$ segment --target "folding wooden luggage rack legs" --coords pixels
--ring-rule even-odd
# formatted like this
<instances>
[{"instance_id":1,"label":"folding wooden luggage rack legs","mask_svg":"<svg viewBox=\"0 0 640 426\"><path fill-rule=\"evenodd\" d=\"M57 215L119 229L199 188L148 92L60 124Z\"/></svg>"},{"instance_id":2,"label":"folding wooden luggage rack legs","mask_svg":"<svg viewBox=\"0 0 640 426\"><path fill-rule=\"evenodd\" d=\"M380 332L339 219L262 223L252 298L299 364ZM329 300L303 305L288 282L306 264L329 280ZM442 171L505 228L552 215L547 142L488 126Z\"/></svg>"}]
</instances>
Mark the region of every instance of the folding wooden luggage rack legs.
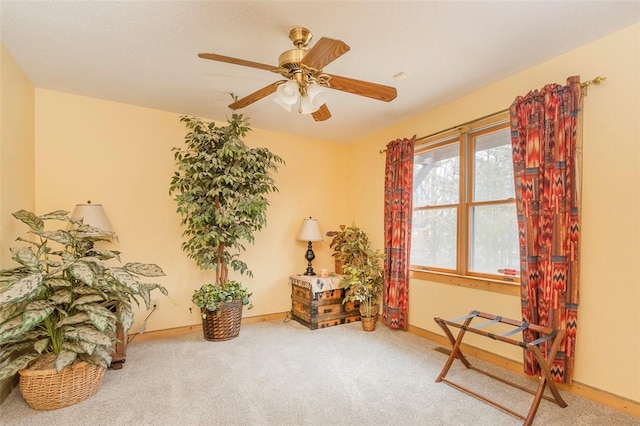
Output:
<instances>
[{"instance_id":1,"label":"folding wooden luggage rack legs","mask_svg":"<svg viewBox=\"0 0 640 426\"><path fill-rule=\"evenodd\" d=\"M564 408L568 405L562 398L551 376L549 364L554 358L564 336L564 330L557 330L529 323L480 312L474 310L468 315L450 320L445 320L438 317L434 318L435 322L441 327L452 345L452 350L436 382L444 382L460 390L484 401L498 408L524 420L524 426L531 425L542 397ZM540 367L540 380L537 392L472 366L468 360L462 353L460 347L466 331L520 347L532 353ZM524 391L535 395L528 413L526 417L486 397L476 393L464 387L445 378L452 364L457 357L466 367ZM537 332L540 337L534 341L526 342L515 340L507 337L521 332L527 329ZM506 324L516 328L501 334L488 333L480 328L496 323ZM550 350L546 358L539 349L538 345L552 339ZM469 326L474 318L482 318L490 320L474 326ZM461 329L456 339L453 335L448 326ZM547 384L554 398L544 395L544 391Z\"/></svg>"}]
</instances>

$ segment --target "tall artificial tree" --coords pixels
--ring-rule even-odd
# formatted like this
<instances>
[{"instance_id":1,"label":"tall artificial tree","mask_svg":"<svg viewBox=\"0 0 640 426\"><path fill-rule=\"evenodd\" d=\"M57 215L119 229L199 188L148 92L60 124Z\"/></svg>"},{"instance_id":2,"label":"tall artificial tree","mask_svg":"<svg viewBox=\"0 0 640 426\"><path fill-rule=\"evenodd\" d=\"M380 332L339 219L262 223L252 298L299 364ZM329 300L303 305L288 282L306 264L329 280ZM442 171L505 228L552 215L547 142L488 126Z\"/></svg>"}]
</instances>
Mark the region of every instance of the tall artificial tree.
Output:
<instances>
[{"instance_id":1,"label":"tall artificial tree","mask_svg":"<svg viewBox=\"0 0 640 426\"><path fill-rule=\"evenodd\" d=\"M249 124L242 114L233 113L227 125L221 126L193 117L185 116L180 119L186 125L188 132L185 137L185 147L173 148L177 169L171 181L170 191L177 203L177 212L181 215L184 228L183 236L187 237L181 247L202 270L216 269L215 284L220 285L227 283L229 268L252 277L250 269L239 257L245 249L245 243L254 243L254 234L266 225L266 213L269 202L266 195L277 190L273 176L279 164L283 163L283 159L265 148L250 148L242 140L250 130Z\"/></svg>"}]
</instances>

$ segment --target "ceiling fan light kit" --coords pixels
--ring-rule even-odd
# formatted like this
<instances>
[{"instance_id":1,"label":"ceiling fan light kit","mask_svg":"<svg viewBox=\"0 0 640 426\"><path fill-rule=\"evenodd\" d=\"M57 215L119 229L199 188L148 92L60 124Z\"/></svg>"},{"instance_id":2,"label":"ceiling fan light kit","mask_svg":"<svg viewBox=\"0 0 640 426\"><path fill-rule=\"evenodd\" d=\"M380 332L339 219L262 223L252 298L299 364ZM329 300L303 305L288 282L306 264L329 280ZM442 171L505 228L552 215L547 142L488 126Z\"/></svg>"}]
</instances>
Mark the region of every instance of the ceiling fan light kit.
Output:
<instances>
[{"instance_id":1,"label":"ceiling fan light kit","mask_svg":"<svg viewBox=\"0 0 640 426\"><path fill-rule=\"evenodd\" d=\"M207 59L271 71L282 75L286 80L277 81L229 105L232 110L243 108L275 92L274 101L289 112L297 104L296 112L303 114L311 114L315 121L324 121L332 116L326 104L328 97L328 88L387 102L393 100L398 95L395 88L374 83L323 73L321 69L351 49L342 41L323 37L310 48L306 47L312 38L311 32L303 27L294 27L288 35L295 47L282 53L279 57L278 67L211 53L199 53L199 57Z\"/></svg>"},{"instance_id":2,"label":"ceiling fan light kit","mask_svg":"<svg viewBox=\"0 0 640 426\"><path fill-rule=\"evenodd\" d=\"M295 81L291 80L279 85L276 91L276 95L273 101L289 112L291 111L293 106L297 104L297 112L301 114L309 114L317 111L326 101L328 97L328 92L317 84L311 82L306 88L298 85Z\"/></svg>"}]
</instances>

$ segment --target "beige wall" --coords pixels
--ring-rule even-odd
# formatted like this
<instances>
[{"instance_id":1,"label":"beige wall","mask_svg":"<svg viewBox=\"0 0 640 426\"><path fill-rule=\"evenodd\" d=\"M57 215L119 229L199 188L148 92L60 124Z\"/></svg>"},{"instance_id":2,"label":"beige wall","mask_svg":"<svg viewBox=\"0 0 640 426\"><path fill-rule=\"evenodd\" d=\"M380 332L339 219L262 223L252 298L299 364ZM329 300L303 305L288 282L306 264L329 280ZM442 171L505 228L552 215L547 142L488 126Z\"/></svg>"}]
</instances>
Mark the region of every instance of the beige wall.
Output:
<instances>
[{"instance_id":1,"label":"beige wall","mask_svg":"<svg viewBox=\"0 0 640 426\"><path fill-rule=\"evenodd\" d=\"M213 272L202 272L180 249L182 231L174 203L167 190L175 168L171 147L182 145L186 130L175 114L36 88L36 188L38 212L60 209L73 209L74 205L89 200L103 205L119 238L111 247L122 252L122 262L135 261L156 263L165 270L167 277L158 280L169 289L169 298L160 297L160 310L149 318L146 331L198 324L198 315L189 311L191 293L202 284L213 280ZM335 144L254 129L245 140L249 145L266 147L283 157L286 163L276 176L279 192L271 195L266 228L256 236L255 245L248 246L244 259L253 271L254 278L240 278L253 292L254 309L244 313L248 316L290 311L289 274L304 273L306 244L294 239L303 218L309 216L317 217L324 231L344 218L344 195L333 193L345 181L340 153L347 148ZM327 241L314 244L317 257L313 264L317 268L331 264ZM146 314L138 312L132 331L136 331Z\"/></svg>"},{"instance_id":2,"label":"beige wall","mask_svg":"<svg viewBox=\"0 0 640 426\"><path fill-rule=\"evenodd\" d=\"M33 210L35 205L34 178L34 89L31 83L2 44L0 42L0 270L14 266L9 249L17 237L23 235L28 228L10 215L21 208ZM0 404L11 391L10 380L0 381Z\"/></svg>"},{"instance_id":3,"label":"beige wall","mask_svg":"<svg viewBox=\"0 0 640 426\"><path fill-rule=\"evenodd\" d=\"M2 44L0 44L0 268L12 266L11 254L9 248L18 236L23 235L28 228L13 218L12 213L20 209L33 209L35 205L34 166L34 89L31 83Z\"/></svg>"},{"instance_id":4,"label":"beige wall","mask_svg":"<svg viewBox=\"0 0 640 426\"><path fill-rule=\"evenodd\" d=\"M351 163L355 167L349 177L352 184L349 200L357 200L347 210L372 233L382 230L382 192L376 187L364 194L360 189L368 182L382 183L384 161L378 151L391 140L400 137L421 136L507 108L516 97L552 82L564 83L569 75L580 75L583 81L602 75L608 78L603 85L589 88L584 104L584 137L581 269L581 283L575 380L640 402L640 273L637 267L640 256L640 185L640 24L626 29L422 114L349 146ZM409 324L442 334L432 318L437 315L446 318L456 317L473 309L519 318L519 298L500 294L419 280L411 280ZM477 336L471 343L516 360L521 360L521 352ZM408 79L399 88L399 96L411 87ZM379 232L377 240L381 244L382 236Z\"/></svg>"}]
</instances>

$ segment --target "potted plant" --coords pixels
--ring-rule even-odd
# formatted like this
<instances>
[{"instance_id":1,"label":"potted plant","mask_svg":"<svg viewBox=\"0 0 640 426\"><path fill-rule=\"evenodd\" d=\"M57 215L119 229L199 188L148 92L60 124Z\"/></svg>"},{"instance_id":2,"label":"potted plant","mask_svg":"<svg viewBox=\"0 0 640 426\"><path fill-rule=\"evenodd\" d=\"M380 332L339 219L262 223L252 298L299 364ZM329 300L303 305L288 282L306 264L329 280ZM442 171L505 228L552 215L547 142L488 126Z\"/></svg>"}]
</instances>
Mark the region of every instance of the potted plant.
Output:
<instances>
[{"instance_id":1,"label":"potted plant","mask_svg":"<svg viewBox=\"0 0 640 426\"><path fill-rule=\"evenodd\" d=\"M343 266L346 264L352 264L361 263L363 259L360 259L369 243L367 234L354 224L348 227L344 225L340 225L340 231L331 231L326 234L333 237L329 247L335 251L331 254L335 259L335 272L338 274L343 274Z\"/></svg>"},{"instance_id":2,"label":"potted plant","mask_svg":"<svg viewBox=\"0 0 640 426\"><path fill-rule=\"evenodd\" d=\"M362 325L365 331L374 331L377 318L378 307L384 286L384 279L382 263L384 256L380 251L371 249L367 234L355 225L348 227L342 225L340 231L336 232L330 246L335 249L333 256L343 263L342 270L343 275L339 286L346 288L344 302L359 302Z\"/></svg>"},{"instance_id":3,"label":"potted plant","mask_svg":"<svg viewBox=\"0 0 640 426\"><path fill-rule=\"evenodd\" d=\"M247 265L238 257L245 249L245 243L254 243L254 234L266 225L266 211L269 203L265 195L277 190L272 174L283 160L265 148L251 148L242 141L250 127L243 115L234 113L226 125L222 126L193 117L184 116L180 119L188 129L184 148L173 148L177 169L171 181L169 193L174 194L186 238L181 247L202 270L215 269L215 281L212 285L222 287L212 289L206 283L201 290L197 290L193 297L197 306L203 305L203 330L211 329L219 333L206 340L226 340L238 336L243 303L248 304L250 294L238 282L229 283L229 267L241 275L253 276ZM236 295L236 301L217 300L216 296L210 301L198 301L206 295L220 295L229 292ZM230 321L227 312L236 312Z\"/></svg>"},{"instance_id":4,"label":"potted plant","mask_svg":"<svg viewBox=\"0 0 640 426\"><path fill-rule=\"evenodd\" d=\"M242 305L248 305L248 309L252 309L253 306L250 300L252 294L237 281L233 280L228 280L221 285L209 284L205 284L195 290L192 297L192 301L200 310L203 321L203 332L205 340L216 341L228 340L239 335L239 329L241 321Z\"/></svg>"},{"instance_id":5,"label":"potted plant","mask_svg":"<svg viewBox=\"0 0 640 426\"><path fill-rule=\"evenodd\" d=\"M20 388L27 403L35 409L56 409L79 402L94 394L100 387L105 369L110 365L117 323L127 332L133 321L132 300L139 304L138 298L142 299L149 309L151 291L157 289L166 295L166 289L161 285L141 282L140 277L159 277L165 274L156 264L128 263L122 266L110 266L107 261L119 258L119 251L94 248L94 243L110 236L110 232L84 225L81 220L70 218L68 211L56 211L40 216L21 209L12 215L29 226L35 239L18 238L25 246L11 249L17 267L0 271L0 380L13 376L17 372L21 373ZM62 221L68 226L54 231L44 229L47 221ZM41 389L50 389L44 394Z\"/></svg>"},{"instance_id":6,"label":"potted plant","mask_svg":"<svg viewBox=\"0 0 640 426\"><path fill-rule=\"evenodd\" d=\"M384 286L383 270L381 266L381 262L384 257L381 252L372 250L368 247L362 257L362 263L358 264L344 264L344 273L340 286L347 287L344 302L355 301L360 302L360 311L362 324L365 331L373 331L376 323L380 300Z\"/></svg>"}]
</instances>

